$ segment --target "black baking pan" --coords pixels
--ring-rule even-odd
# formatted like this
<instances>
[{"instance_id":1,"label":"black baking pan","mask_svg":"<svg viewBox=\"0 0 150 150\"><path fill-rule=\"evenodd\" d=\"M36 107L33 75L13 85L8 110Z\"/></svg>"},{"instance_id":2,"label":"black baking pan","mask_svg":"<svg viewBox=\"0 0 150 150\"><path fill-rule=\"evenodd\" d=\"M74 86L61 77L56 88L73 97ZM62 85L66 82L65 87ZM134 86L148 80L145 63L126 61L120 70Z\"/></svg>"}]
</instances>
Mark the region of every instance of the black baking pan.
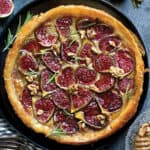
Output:
<instances>
[{"instance_id":1,"label":"black baking pan","mask_svg":"<svg viewBox=\"0 0 150 150\"><path fill-rule=\"evenodd\" d=\"M28 11L29 11L33 14L38 14L41 12L45 12L45 11L57 6L62 5L74 4L77 5L86 5L94 8L101 9L107 12L119 20L129 29L138 36L144 48L143 42L138 32L132 22L125 16L110 4L104 1L96 0L61 0L37 0L25 6L22 10L21 10L14 16L12 18L9 24L5 26L5 28L0 36L0 92L1 96L0 103L0 108L2 111L5 117L14 128L20 132L23 135L32 141L41 146L42 146L42 149L47 148L51 150L61 149L62 150L77 150L75 149L82 150L106 150L111 149L111 145L112 143L116 143L116 148L112 150L123 150L124 146L124 139L122 139L122 148L118 146L117 146L117 142L116 138L126 131L130 124L132 123L133 119L127 123L125 127L115 134L108 138L97 142L92 144L79 146L64 145L57 143L54 141L47 139L44 135L38 134L32 131L31 129L27 128L17 116L14 112L9 102L6 91L5 90L3 78L3 70L6 56L8 52L9 51L3 52L2 51L5 45L4 42L5 41L7 36L7 31L9 27L14 32L16 31L16 27L18 23L18 19L20 15L22 16L22 20L23 20L27 12ZM144 103L144 100L147 94L147 90L149 86L149 81L148 74L145 74L144 83L144 90L139 106L138 111L136 115L139 113ZM148 68L147 58L147 54L144 58L146 68L147 66Z\"/></svg>"}]
</instances>

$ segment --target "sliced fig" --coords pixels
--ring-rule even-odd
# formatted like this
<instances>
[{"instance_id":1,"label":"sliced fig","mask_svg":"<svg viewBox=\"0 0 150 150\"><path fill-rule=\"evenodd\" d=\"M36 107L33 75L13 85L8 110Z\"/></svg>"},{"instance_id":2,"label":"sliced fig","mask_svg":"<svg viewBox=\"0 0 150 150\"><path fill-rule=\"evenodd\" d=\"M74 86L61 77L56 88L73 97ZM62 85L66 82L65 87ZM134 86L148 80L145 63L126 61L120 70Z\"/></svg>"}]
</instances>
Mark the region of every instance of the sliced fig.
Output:
<instances>
[{"instance_id":1,"label":"sliced fig","mask_svg":"<svg viewBox=\"0 0 150 150\"><path fill-rule=\"evenodd\" d=\"M118 111L122 106L123 104L121 96L118 91L113 89L113 90L103 93L98 95L96 99L99 105L103 107L105 109L110 112Z\"/></svg>"},{"instance_id":2,"label":"sliced fig","mask_svg":"<svg viewBox=\"0 0 150 150\"><path fill-rule=\"evenodd\" d=\"M7 17L12 14L12 13L14 9L14 4L12 0L0 0L0 18L4 18Z\"/></svg>"},{"instance_id":3,"label":"sliced fig","mask_svg":"<svg viewBox=\"0 0 150 150\"><path fill-rule=\"evenodd\" d=\"M71 99L71 112L73 113L87 106L88 104L92 99L94 95L94 94L93 92L88 90L84 88L81 88L80 86L76 92L72 93L70 97Z\"/></svg>"},{"instance_id":4,"label":"sliced fig","mask_svg":"<svg viewBox=\"0 0 150 150\"><path fill-rule=\"evenodd\" d=\"M53 80L55 79L52 79L54 75L54 74L46 69L43 69L41 72L41 87L43 94L44 95L45 95L52 92L56 90L57 87Z\"/></svg>"},{"instance_id":5,"label":"sliced fig","mask_svg":"<svg viewBox=\"0 0 150 150\"><path fill-rule=\"evenodd\" d=\"M37 120L41 123L43 124L48 122L52 116L54 112L55 108L55 106L50 96L45 96L47 97L41 97L38 99L33 99L33 105L34 115L35 115Z\"/></svg>"},{"instance_id":6,"label":"sliced fig","mask_svg":"<svg viewBox=\"0 0 150 150\"><path fill-rule=\"evenodd\" d=\"M101 51L114 52L112 51L116 50L116 48L118 48L121 43L121 39L117 36L109 36L111 37L107 37L103 39L99 42L99 47Z\"/></svg>"},{"instance_id":7,"label":"sliced fig","mask_svg":"<svg viewBox=\"0 0 150 150\"><path fill-rule=\"evenodd\" d=\"M94 83L96 79L97 74L95 70L90 69L85 66L80 66L82 67L78 67L75 73L75 75L77 83L85 85L88 85Z\"/></svg>"},{"instance_id":8,"label":"sliced fig","mask_svg":"<svg viewBox=\"0 0 150 150\"><path fill-rule=\"evenodd\" d=\"M64 68L63 68L61 72L56 78L56 83L60 88L67 89L73 85L75 81L74 73L74 69L72 67L68 66Z\"/></svg>"},{"instance_id":9,"label":"sliced fig","mask_svg":"<svg viewBox=\"0 0 150 150\"><path fill-rule=\"evenodd\" d=\"M38 65L36 61L36 60L32 54L33 53L28 52L24 50L23 50L20 56L19 55L18 67L19 71L24 74L26 74L32 70L35 70L33 71L37 70L38 66Z\"/></svg>"},{"instance_id":10,"label":"sliced fig","mask_svg":"<svg viewBox=\"0 0 150 150\"><path fill-rule=\"evenodd\" d=\"M70 100L68 95L64 90L58 89L57 88L56 92L51 94L52 98L54 103L58 108L68 110L66 111L70 112Z\"/></svg>"},{"instance_id":11,"label":"sliced fig","mask_svg":"<svg viewBox=\"0 0 150 150\"><path fill-rule=\"evenodd\" d=\"M131 78L132 79L128 78L124 78L120 80L119 79L117 83L118 87L119 90L124 93L132 91L134 88L134 80Z\"/></svg>"},{"instance_id":12,"label":"sliced fig","mask_svg":"<svg viewBox=\"0 0 150 150\"><path fill-rule=\"evenodd\" d=\"M108 54L102 54L104 53L97 55L93 61L93 67L94 67L96 71L101 73L102 72L109 72L110 68L113 64L112 59Z\"/></svg>"},{"instance_id":13,"label":"sliced fig","mask_svg":"<svg viewBox=\"0 0 150 150\"><path fill-rule=\"evenodd\" d=\"M134 70L135 66L135 63L133 57L126 51L120 50L116 52L114 56L114 60L115 66L121 69L123 69L125 75L129 74L130 73Z\"/></svg>"},{"instance_id":14,"label":"sliced fig","mask_svg":"<svg viewBox=\"0 0 150 150\"><path fill-rule=\"evenodd\" d=\"M61 60L59 56L57 54L57 56L52 53L54 52L50 51L47 51L46 53L42 55L42 59L45 64L51 71L56 72L61 69Z\"/></svg>"},{"instance_id":15,"label":"sliced fig","mask_svg":"<svg viewBox=\"0 0 150 150\"><path fill-rule=\"evenodd\" d=\"M85 109L84 112L85 122L86 120L85 124L86 123L91 127L98 129L100 129L104 128L107 124L108 120L106 119L108 119L106 115L102 114L100 109L95 101L91 102Z\"/></svg>"},{"instance_id":16,"label":"sliced fig","mask_svg":"<svg viewBox=\"0 0 150 150\"><path fill-rule=\"evenodd\" d=\"M95 101L92 101L84 110L85 117L86 116L90 115L89 116L97 115L101 113L101 111L99 107Z\"/></svg>"},{"instance_id":17,"label":"sliced fig","mask_svg":"<svg viewBox=\"0 0 150 150\"><path fill-rule=\"evenodd\" d=\"M106 74L102 74L101 73L100 78L95 84L98 89L99 93L104 92L108 90L113 87L115 79L114 81L114 79L111 74L107 73Z\"/></svg>"},{"instance_id":18,"label":"sliced fig","mask_svg":"<svg viewBox=\"0 0 150 150\"><path fill-rule=\"evenodd\" d=\"M49 22L45 22L47 23L41 25L41 26L36 29L35 34L36 37L41 45L41 46L45 47L49 47L54 44L56 43L58 37L57 33L53 24Z\"/></svg>"},{"instance_id":19,"label":"sliced fig","mask_svg":"<svg viewBox=\"0 0 150 150\"><path fill-rule=\"evenodd\" d=\"M30 108L32 107L32 97L29 90L27 90L29 89L25 87L22 93L21 99L20 100L23 106L26 111Z\"/></svg>"},{"instance_id":20,"label":"sliced fig","mask_svg":"<svg viewBox=\"0 0 150 150\"><path fill-rule=\"evenodd\" d=\"M24 44L23 49L24 49L28 51L33 53L33 54L40 51L41 47L42 48L36 39L33 39L28 41Z\"/></svg>"},{"instance_id":21,"label":"sliced fig","mask_svg":"<svg viewBox=\"0 0 150 150\"><path fill-rule=\"evenodd\" d=\"M95 101L91 101L93 102L90 102L88 106L82 111L84 112L80 111L75 114L75 117L84 122L90 127L94 129L100 129L104 128L107 124L108 120L108 117L104 114L102 114L100 109L96 102Z\"/></svg>"},{"instance_id":22,"label":"sliced fig","mask_svg":"<svg viewBox=\"0 0 150 150\"><path fill-rule=\"evenodd\" d=\"M67 115L62 111L58 110L54 115L54 124L57 124L55 125L60 127L59 128L63 130L64 133L69 134L73 134L77 132L78 130L78 126L77 121L73 116L69 116Z\"/></svg>"},{"instance_id":23,"label":"sliced fig","mask_svg":"<svg viewBox=\"0 0 150 150\"><path fill-rule=\"evenodd\" d=\"M61 55L63 60L67 61L71 61L72 59L72 57L76 56L79 48L79 42L76 40L70 39L68 40L63 43L62 42L61 49Z\"/></svg>"},{"instance_id":24,"label":"sliced fig","mask_svg":"<svg viewBox=\"0 0 150 150\"><path fill-rule=\"evenodd\" d=\"M93 47L92 43L91 43L87 41L86 40L83 44L83 45L79 53L80 59L81 57L80 62L82 64L87 64L91 62L92 58L94 58L94 54L92 49ZM89 61L89 57L90 58L90 62L87 62L86 59L87 57Z\"/></svg>"},{"instance_id":25,"label":"sliced fig","mask_svg":"<svg viewBox=\"0 0 150 150\"><path fill-rule=\"evenodd\" d=\"M100 23L95 26L87 30L87 37L90 39L95 40L99 40L103 38L112 34L113 32L113 28L110 26L103 23Z\"/></svg>"},{"instance_id":26,"label":"sliced fig","mask_svg":"<svg viewBox=\"0 0 150 150\"><path fill-rule=\"evenodd\" d=\"M72 18L69 16L65 16L58 18L56 21L56 26L58 33L62 36L67 37L70 32L70 27L72 24Z\"/></svg>"},{"instance_id":27,"label":"sliced fig","mask_svg":"<svg viewBox=\"0 0 150 150\"><path fill-rule=\"evenodd\" d=\"M64 132L66 132L68 134L73 134L77 132L78 131L78 127L77 120L73 117L70 117L66 118L65 122L62 123L61 126Z\"/></svg>"}]
</instances>

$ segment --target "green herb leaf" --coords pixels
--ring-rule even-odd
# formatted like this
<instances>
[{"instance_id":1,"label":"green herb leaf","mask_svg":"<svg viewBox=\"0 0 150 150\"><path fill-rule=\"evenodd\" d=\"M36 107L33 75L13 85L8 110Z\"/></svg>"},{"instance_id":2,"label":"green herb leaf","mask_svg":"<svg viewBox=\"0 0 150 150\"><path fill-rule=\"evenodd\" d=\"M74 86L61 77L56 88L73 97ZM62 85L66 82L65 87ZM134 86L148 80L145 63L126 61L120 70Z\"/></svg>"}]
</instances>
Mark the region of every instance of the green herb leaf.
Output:
<instances>
[{"instance_id":1,"label":"green herb leaf","mask_svg":"<svg viewBox=\"0 0 150 150\"><path fill-rule=\"evenodd\" d=\"M77 31L75 32L69 32L67 36L69 37L74 35L78 35L80 33Z\"/></svg>"},{"instance_id":2,"label":"green herb leaf","mask_svg":"<svg viewBox=\"0 0 150 150\"><path fill-rule=\"evenodd\" d=\"M10 29L8 29L8 33L6 42L4 43L6 44L3 50L1 51L3 52L7 50L11 45L16 37L17 36L15 36L12 34Z\"/></svg>"},{"instance_id":3,"label":"green herb leaf","mask_svg":"<svg viewBox=\"0 0 150 150\"><path fill-rule=\"evenodd\" d=\"M31 11L28 11L25 19L24 23L27 23L33 16L34 15L29 12Z\"/></svg>"},{"instance_id":4,"label":"green herb leaf","mask_svg":"<svg viewBox=\"0 0 150 150\"><path fill-rule=\"evenodd\" d=\"M59 126L55 128L47 135L47 137L52 135L59 136L66 135L66 134Z\"/></svg>"},{"instance_id":5,"label":"green herb leaf","mask_svg":"<svg viewBox=\"0 0 150 150\"><path fill-rule=\"evenodd\" d=\"M59 136L61 135L65 135L65 132L60 128L56 128L56 129L52 131L52 134Z\"/></svg>"},{"instance_id":6,"label":"green herb leaf","mask_svg":"<svg viewBox=\"0 0 150 150\"><path fill-rule=\"evenodd\" d=\"M66 109L63 109L63 112L68 116L72 116L71 112L70 114Z\"/></svg>"},{"instance_id":7,"label":"green herb leaf","mask_svg":"<svg viewBox=\"0 0 150 150\"><path fill-rule=\"evenodd\" d=\"M128 84L126 88L126 89L125 93L122 93L122 97L124 101L125 100L129 97L130 93L129 94L130 88L130 84Z\"/></svg>"},{"instance_id":8,"label":"green herb leaf","mask_svg":"<svg viewBox=\"0 0 150 150\"><path fill-rule=\"evenodd\" d=\"M37 72L30 68L29 70L30 71L26 73L27 76L38 75L40 73L38 72Z\"/></svg>"},{"instance_id":9,"label":"green herb leaf","mask_svg":"<svg viewBox=\"0 0 150 150\"><path fill-rule=\"evenodd\" d=\"M21 22L21 16L19 16L19 20L16 32L17 34L20 30L21 26L22 23Z\"/></svg>"},{"instance_id":10,"label":"green herb leaf","mask_svg":"<svg viewBox=\"0 0 150 150\"><path fill-rule=\"evenodd\" d=\"M19 31L21 27L21 23L22 25L21 20L21 16L19 16L19 21L17 27L15 35L14 33L13 35L10 29L8 29L8 33L6 43L5 41L5 46L2 51L3 52L4 52L9 49L12 44L14 41L17 35L17 34ZM24 23L28 22L31 18L33 15L29 12L28 11L24 22Z\"/></svg>"},{"instance_id":11,"label":"green herb leaf","mask_svg":"<svg viewBox=\"0 0 150 150\"><path fill-rule=\"evenodd\" d=\"M50 76L47 82L47 84L51 83L54 79L56 77L57 73L55 73L51 76Z\"/></svg>"},{"instance_id":12,"label":"green herb leaf","mask_svg":"<svg viewBox=\"0 0 150 150\"><path fill-rule=\"evenodd\" d=\"M84 25L83 24L80 28L84 29L90 27L91 27L97 24L97 22L89 22L88 24Z\"/></svg>"}]
</instances>

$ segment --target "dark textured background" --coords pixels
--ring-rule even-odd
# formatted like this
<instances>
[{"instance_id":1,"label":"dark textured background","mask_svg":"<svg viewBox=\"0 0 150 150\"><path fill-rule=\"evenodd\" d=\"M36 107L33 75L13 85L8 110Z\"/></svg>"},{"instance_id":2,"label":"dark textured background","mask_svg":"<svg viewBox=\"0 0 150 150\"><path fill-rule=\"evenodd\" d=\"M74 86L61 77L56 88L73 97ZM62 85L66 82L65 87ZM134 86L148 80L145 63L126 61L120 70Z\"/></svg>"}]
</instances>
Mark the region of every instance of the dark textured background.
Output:
<instances>
[{"instance_id":1,"label":"dark textured background","mask_svg":"<svg viewBox=\"0 0 150 150\"><path fill-rule=\"evenodd\" d=\"M104 0L108 2L109 2L118 9L126 16L131 20L140 34L142 38L147 52L148 58L150 57L150 52L149 54L150 48L150 0L145 0L139 8L134 8L132 4L131 0ZM127 130L128 126L131 124L131 120L130 123L124 127L124 129L119 132L123 132L121 134L119 133L113 136L108 142L104 142L105 144L104 148L96 148L96 150L103 150L101 149L110 150L123 150L125 146L124 143L125 137ZM22 8L29 3L37 0L14 0L15 8L14 13L9 17L5 19L0 20L0 36L3 30L7 25L16 13ZM150 108L150 99L149 101L150 93L150 88L148 88L148 93L145 100L144 99L144 104L140 110L138 111L140 112ZM150 63L150 62L148 59L148 67ZM93 149L95 148L90 148Z\"/></svg>"}]
</instances>

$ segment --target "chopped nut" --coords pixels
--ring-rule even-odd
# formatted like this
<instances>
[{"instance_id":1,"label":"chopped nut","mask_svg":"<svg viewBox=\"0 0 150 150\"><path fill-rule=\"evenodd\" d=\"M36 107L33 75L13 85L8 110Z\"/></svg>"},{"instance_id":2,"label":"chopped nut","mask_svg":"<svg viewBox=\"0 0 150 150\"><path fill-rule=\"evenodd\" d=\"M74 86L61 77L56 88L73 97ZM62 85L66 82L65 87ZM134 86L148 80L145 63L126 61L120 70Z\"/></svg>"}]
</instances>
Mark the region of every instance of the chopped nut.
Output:
<instances>
[{"instance_id":1,"label":"chopped nut","mask_svg":"<svg viewBox=\"0 0 150 150\"><path fill-rule=\"evenodd\" d=\"M90 64L91 63L91 59L87 57L85 59L87 64Z\"/></svg>"},{"instance_id":2,"label":"chopped nut","mask_svg":"<svg viewBox=\"0 0 150 150\"><path fill-rule=\"evenodd\" d=\"M26 87L31 91L31 95L36 95L38 93L39 87L37 84L33 83L31 84L30 84Z\"/></svg>"},{"instance_id":3,"label":"chopped nut","mask_svg":"<svg viewBox=\"0 0 150 150\"><path fill-rule=\"evenodd\" d=\"M57 52L54 50L52 51L55 56L57 56Z\"/></svg>"},{"instance_id":4,"label":"chopped nut","mask_svg":"<svg viewBox=\"0 0 150 150\"><path fill-rule=\"evenodd\" d=\"M41 115L45 112L41 109L40 109L37 111L37 115Z\"/></svg>"},{"instance_id":5,"label":"chopped nut","mask_svg":"<svg viewBox=\"0 0 150 150\"><path fill-rule=\"evenodd\" d=\"M37 75L30 75L25 77L28 82L33 82L33 80L37 78Z\"/></svg>"},{"instance_id":6,"label":"chopped nut","mask_svg":"<svg viewBox=\"0 0 150 150\"><path fill-rule=\"evenodd\" d=\"M98 54L100 54L102 52L94 46L92 46L91 49L92 51Z\"/></svg>"},{"instance_id":7,"label":"chopped nut","mask_svg":"<svg viewBox=\"0 0 150 150\"><path fill-rule=\"evenodd\" d=\"M110 72L114 77L119 78L117 77L122 78L125 76L125 73L123 69L113 66L110 67Z\"/></svg>"},{"instance_id":8,"label":"chopped nut","mask_svg":"<svg viewBox=\"0 0 150 150\"><path fill-rule=\"evenodd\" d=\"M85 38L85 30L80 30L79 32L82 40L83 39Z\"/></svg>"},{"instance_id":9,"label":"chopped nut","mask_svg":"<svg viewBox=\"0 0 150 150\"><path fill-rule=\"evenodd\" d=\"M84 122L83 121L79 121L78 124L80 130L85 130L86 126Z\"/></svg>"},{"instance_id":10,"label":"chopped nut","mask_svg":"<svg viewBox=\"0 0 150 150\"><path fill-rule=\"evenodd\" d=\"M115 42L110 40L109 43L110 46L116 47L116 43Z\"/></svg>"},{"instance_id":11,"label":"chopped nut","mask_svg":"<svg viewBox=\"0 0 150 150\"><path fill-rule=\"evenodd\" d=\"M44 65L40 64L39 67L39 71L41 71L46 68Z\"/></svg>"},{"instance_id":12,"label":"chopped nut","mask_svg":"<svg viewBox=\"0 0 150 150\"><path fill-rule=\"evenodd\" d=\"M75 56L75 53L70 52L69 51L68 56Z\"/></svg>"},{"instance_id":13,"label":"chopped nut","mask_svg":"<svg viewBox=\"0 0 150 150\"><path fill-rule=\"evenodd\" d=\"M89 69L93 69L93 64L91 63L89 63L88 66Z\"/></svg>"},{"instance_id":14,"label":"chopped nut","mask_svg":"<svg viewBox=\"0 0 150 150\"><path fill-rule=\"evenodd\" d=\"M96 34L95 30L91 29L88 29L87 32L87 34L89 38L93 38Z\"/></svg>"},{"instance_id":15,"label":"chopped nut","mask_svg":"<svg viewBox=\"0 0 150 150\"><path fill-rule=\"evenodd\" d=\"M104 125L106 122L106 116L101 114L96 116L99 121L100 121L101 125Z\"/></svg>"},{"instance_id":16,"label":"chopped nut","mask_svg":"<svg viewBox=\"0 0 150 150\"><path fill-rule=\"evenodd\" d=\"M138 136L142 136L146 135L147 132L150 132L150 125L147 123L143 124L140 128L138 133L140 135Z\"/></svg>"}]
</instances>

